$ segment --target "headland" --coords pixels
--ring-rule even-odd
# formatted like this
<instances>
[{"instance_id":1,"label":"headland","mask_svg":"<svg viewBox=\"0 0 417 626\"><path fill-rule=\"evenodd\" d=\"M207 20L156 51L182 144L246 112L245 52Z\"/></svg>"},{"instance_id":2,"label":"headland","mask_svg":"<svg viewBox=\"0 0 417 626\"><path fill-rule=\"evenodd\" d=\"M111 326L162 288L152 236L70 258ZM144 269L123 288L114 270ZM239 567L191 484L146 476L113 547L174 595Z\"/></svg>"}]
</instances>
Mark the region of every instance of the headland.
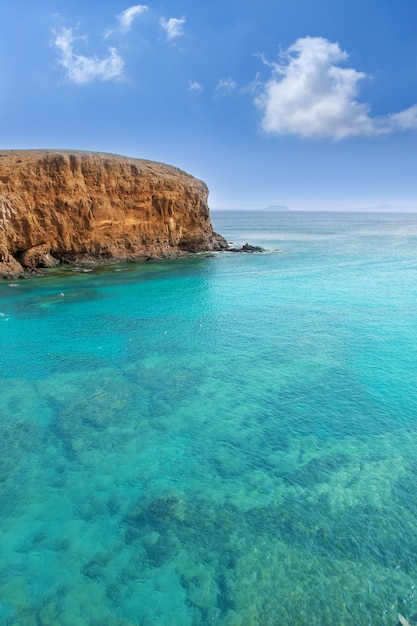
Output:
<instances>
[{"instance_id":1,"label":"headland","mask_svg":"<svg viewBox=\"0 0 417 626\"><path fill-rule=\"evenodd\" d=\"M187 253L227 249L227 242L214 232L211 224L208 205L208 190L205 183L177 168L157 162L104 153L58 150L0 150L0 277L16 277L43 267L52 267L59 264L110 263L156 258L178 257Z\"/></svg>"}]
</instances>

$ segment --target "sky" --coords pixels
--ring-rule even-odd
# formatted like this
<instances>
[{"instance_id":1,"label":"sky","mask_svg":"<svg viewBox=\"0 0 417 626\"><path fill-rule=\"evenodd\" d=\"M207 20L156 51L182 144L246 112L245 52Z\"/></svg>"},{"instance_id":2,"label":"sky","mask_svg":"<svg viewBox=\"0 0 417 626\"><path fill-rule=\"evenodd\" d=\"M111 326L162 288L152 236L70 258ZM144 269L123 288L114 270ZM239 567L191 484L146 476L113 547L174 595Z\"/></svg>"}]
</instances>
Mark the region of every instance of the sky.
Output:
<instances>
[{"instance_id":1,"label":"sky","mask_svg":"<svg viewBox=\"0 0 417 626\"><path fill-rule=\"evenodd\" d=\"M212 209L259 209L278 204L294 210L358 210L378 207L395 210L417 210L417 0L209 0L167 0L135 4L128 0L1 0L0 5L0 149L24 149L39 148L102 151L172 164L205 181L210 189L209 204Z\"/></svg>"}]
</instances>

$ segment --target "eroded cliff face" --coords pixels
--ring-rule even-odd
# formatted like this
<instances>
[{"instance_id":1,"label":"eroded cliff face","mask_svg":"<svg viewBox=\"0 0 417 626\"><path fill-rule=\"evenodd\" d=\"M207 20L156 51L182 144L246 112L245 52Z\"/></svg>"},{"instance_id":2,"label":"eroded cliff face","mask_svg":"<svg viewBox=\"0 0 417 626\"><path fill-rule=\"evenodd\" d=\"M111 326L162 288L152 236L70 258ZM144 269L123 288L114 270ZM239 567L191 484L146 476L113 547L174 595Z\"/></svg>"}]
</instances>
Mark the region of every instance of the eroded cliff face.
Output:
<instances>
[{"instance_id":1,"label":"eroded cliff face","mask_svg":"<svg viewBox=\"0 0 417 626\"><path fill-rule=\"evenodd\" d=\"M179 169L159 163L107 154L48 150L30 151L0 151L0 276L15 276L27 269L52 266L60 262L73 263L91 260L102 261L133 260L151 257L175 256L182 253L226 248L226 241L212 230L207 202L208 192L205 184Z\"/></svg>"}]
</instances>

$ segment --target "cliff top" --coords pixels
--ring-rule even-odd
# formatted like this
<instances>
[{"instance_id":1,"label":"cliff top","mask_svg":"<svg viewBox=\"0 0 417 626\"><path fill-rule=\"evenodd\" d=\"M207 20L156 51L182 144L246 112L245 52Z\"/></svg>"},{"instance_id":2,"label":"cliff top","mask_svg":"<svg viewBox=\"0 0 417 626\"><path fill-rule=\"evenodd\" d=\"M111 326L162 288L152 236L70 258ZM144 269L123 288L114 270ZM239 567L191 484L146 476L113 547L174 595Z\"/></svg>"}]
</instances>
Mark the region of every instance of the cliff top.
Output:
<instances>
[{"instance_id":1,"label":"cliff top","mask_svg":"<svg viewBox=\"0 0 417 626\"><path fill-rule=\"evenodd\" d=\"M15 163L20 162L23 164L38 161L47 158L68 157L72 155L86 161L109 162L123 162L127 164L134 164L162 174L172 174L175 172L193 180L197 180L194 176L175 166L156 161L112 153L81 150L59 149L49 149L20 149L0 150L0 158L4 162L0 162L0 174L4 166L7 166L7 161Z\"/></svg>"}]
</instances>

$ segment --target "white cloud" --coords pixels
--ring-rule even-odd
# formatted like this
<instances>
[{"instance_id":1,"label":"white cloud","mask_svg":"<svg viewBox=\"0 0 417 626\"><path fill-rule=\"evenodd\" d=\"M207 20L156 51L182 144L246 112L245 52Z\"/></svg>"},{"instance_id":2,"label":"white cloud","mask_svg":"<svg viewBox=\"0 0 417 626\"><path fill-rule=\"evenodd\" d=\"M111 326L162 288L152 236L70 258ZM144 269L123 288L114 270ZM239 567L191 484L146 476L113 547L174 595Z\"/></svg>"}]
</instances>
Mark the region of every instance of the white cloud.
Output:
<instances>
[{"instance_id":1,"label":"white cloud","mask_svg":"<svg viewBox=\"0 0 417 626\"><path fill-rule=\"evenodd\" d=\"M241 91L244 95L245 93L254 94L259 93L260 88L263 86L260 73L257 73L254 80L249 83L241 88Z\"/></svg>"},{"instance_id":2,"label":"white cloud","mask_svg":"<svg viewBox=\"0 0 417 626\"><path fill-rule=\"evenodd\" d=\"M85 37L75 37L71 28L67 28L63 27L59 33L54 33L56 37L54 43L60 52L61 56L58 63L66 70L67 78L72 82L79 84L84 84L93 81L94 79L105 80L120 78L123 74L124 63L114 47L109 47L109 55L105 58L101 59L95 55L90 57L74 52L74 42L78 39L85 39Z\"/></svg>"},{"instance_id":3,"label":"white cloud","mask_svg":"<svg viewBox=\"0 0 417 626\"><path fill-rule=\"evenodd\" d=\"M192 80L188 81L188 89L186 90L193 92L201 92L204 90L204 86L200 83L196 81L190 81Z\"/></svg>"},{"instance_id":4,"label":"white cloud","mask_svg":"<svg viewBox=\"0 0 417 626\"><path fill-rule=\"evenodd\" d=\"M231 93L237 89L238 85L233 79L229 78L225 79L220 79L217 84L215 90L217 92L222 92L227 94Z\"/></svg>"},{"instance_id":5,"label":"white cloud","mask_svg":"<svg viewBox=\"0 0 417 626\"><path fill-rule=\"evenodd\" d=\"M128 32L134 19L138 16L144 12L148 10L148 6L144 5L135 5L125 10L117 16L120 26L120 30L123 32Z\"/></svg>"},{"instance_id":6,"label":"white cloud","mask_svg":"<svg viewBox=\"0 0 417 626\"><path fill-rule=\"evenodd\" d=\"M272 75L269 81L264 84L261 92L255 100L256 105L263 111L262 128L266 133L282 135L292 134L307 138L324 138L341 139L351 136L371 136L389 133L396 129L408 129L417 127L417 106L396 114L376 118L370 116L369 104L357 102L358 83L368 77L363 73L351 68L340 67L340 63L347 61L349 55L337 44L320 37L306 37L297 40L286 52L280 55L280 59L277 63L264 62L272 68Z\"/></svg>"},{"instance_id":7,"label":"white cloud","mask_svg":"<svg viewBox=\"0 0 417 626\"><path fill-rule=\"evenodd\" d=\"M162 17L159 22L161 27L166 33L167 40L171 40L178 37L184 35L183 26L185 22L185 17L177 18L171 18L167 20L166 18Z\"/></svg>"},{"instance_id":8,"label":"white cloud","mask_svg":"<svg viewBox=\"0 0 417 626\"><path fill-rule=\"evenodd\" d=\"M393 129L404 130L412 129L417 131L417 105L413 105L413 106L401 112L389 115L388 119Z\"/></svg>"}]
</instances>

